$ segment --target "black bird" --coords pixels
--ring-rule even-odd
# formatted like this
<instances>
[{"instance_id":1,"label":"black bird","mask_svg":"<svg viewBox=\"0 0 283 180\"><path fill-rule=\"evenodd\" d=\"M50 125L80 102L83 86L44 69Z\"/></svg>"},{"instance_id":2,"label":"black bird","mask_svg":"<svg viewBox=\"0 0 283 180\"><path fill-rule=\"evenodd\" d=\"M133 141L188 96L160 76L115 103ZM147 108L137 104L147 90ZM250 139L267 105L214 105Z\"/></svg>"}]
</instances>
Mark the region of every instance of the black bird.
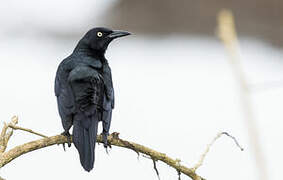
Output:
<instances>
[{"instance_id":1,"label":"black bird","mask_svg":"<svg viewBox=\"0 0 283 180\"><path fill-rule=\"evenodd\" d=\"M92 170L93 168L95 156L94 152L97 134L98 122L102 120L103 130L102 134L103 138L104 146L107 150L107 139L111 122L112 110L114 107L114 91L112 81L111 70L107 60L105 57L105 52L109 44L113 39L129 35L129 32L113 30L100 27L89 30L78 43L72 54L61 62L57 70L55 81L55 94L57 98L58 108L64 130L63 134L69 138L68 146L71 147L69 130L73 124L73 142L79 153L81 164L86 171Z\"/></svg>"}]
</instances>

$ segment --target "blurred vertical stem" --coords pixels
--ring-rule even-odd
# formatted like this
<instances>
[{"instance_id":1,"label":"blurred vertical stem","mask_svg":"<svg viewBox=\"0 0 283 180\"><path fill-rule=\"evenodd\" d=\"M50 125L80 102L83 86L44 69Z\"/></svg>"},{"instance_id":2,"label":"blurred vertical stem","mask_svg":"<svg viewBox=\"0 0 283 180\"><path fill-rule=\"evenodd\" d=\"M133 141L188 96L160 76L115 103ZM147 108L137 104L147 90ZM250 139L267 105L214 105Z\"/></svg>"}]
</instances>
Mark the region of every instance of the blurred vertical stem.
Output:
<instances>
[{"instance_id":1,"label":"blurred vertical stem","mask_svg":"<svg viewBox=\"0 0 283 180\"><path fill-rule=\"evenodd\" d=\"M236 32L234 20L232 12L228 10L222 10L218 15L218 33L217 31L219 37L222 41L227 50L230 57L228 62L230 63L235 75L235 77L240 87L239 92L240 90L240 96L246 124L247 126L248 133L250 145L252 148L258 173L258 178L261 180L267 180L267 173L265 159L260 145L258 128L257 127L253 112L252 110L251 93L249 88L247 82L242 66L240 58L240 50Z\"/></svg>"}]
</instances>

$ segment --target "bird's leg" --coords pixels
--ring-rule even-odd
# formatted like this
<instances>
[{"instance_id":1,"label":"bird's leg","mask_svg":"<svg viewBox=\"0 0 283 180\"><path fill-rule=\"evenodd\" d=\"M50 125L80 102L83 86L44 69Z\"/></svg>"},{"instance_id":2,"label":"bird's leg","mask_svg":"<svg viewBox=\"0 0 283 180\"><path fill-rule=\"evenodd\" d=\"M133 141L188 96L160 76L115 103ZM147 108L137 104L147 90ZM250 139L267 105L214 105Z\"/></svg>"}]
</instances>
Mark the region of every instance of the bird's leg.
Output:
<instances>
[{"instance_id":1,"label":"bird's leg","mask_svg":"<svg viewBox=\"0 0 283 180\"><path fill-rule=\"evenodd\" d=\"M108 146L111 147L108 145L107 138L109 134L105 132L102 132L103 143L105 148L107 148Z\"/></svg>"},{"instance_id":2,"label":"bird's leg","mask_svg":"<svg viewBox=\"0 0 283 180\"><path fill-rule=\"evenodd\" d=\"M103 131L102 133L101 133L104 146L105 149L107 154L108 154L108 147L111 148L112 148L110 144L108 144L107 139L107 138L109 134L110 133L107 133Z\"/></svg>"},{"instance_id":3,"label":"bird's leg","mask_svg":"<svg viewBox=\"0 0 283 180\"><path fill-rule=\"evenodd\" d=\"M70 131L63 131L65 132L61 133L61 135L66 136L68 141L67 143L69 148L70 146L71 148L71 136L69 132ZM65 152L65 143L63 143L63 148Z\"/></svg>"},{"instance_id":4,"label":"bird's leg","mask_svg":"<svg viewBox=\"0 0 283 180\"><path fill-rule=\"evenodd\" d=\"M108 150L107 145L108 144L107 141L107 136L109 136L105 133L102 133L102 137L104 146L105 149L107 154L108 154Z\"/></svg>"},{"instance_id":5,"label":"bird's leg","mask_svg":"<svg viewBox=\"0 0 283 180\"><path fill-rule=\"evenodd\" d=\"M107 148L110 147L111 149L111 145L109 143L108 145L107 138L109 134L110 125L111 121L111 111L104 111L102 115L103 115L103 120L102 124L103 122L102 126L103 124L102 138L104 146L105 149L106 147L106 151L108 154Z\"/></svg>"}]
</instances>

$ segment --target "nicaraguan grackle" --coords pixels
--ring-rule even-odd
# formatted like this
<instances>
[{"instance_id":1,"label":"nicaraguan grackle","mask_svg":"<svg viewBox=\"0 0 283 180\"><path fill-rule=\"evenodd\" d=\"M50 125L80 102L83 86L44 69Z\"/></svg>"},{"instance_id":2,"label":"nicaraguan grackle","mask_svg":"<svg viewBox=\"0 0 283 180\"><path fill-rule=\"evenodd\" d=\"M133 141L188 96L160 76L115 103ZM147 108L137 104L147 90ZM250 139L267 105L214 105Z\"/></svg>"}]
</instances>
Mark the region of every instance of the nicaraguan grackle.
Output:
<instances>
[{"instance_id":1,"label":"nicaraguan grackle","mask_svg":"<svg viewBox=\"0 0 283 180\"><path fill-rule=\"evenodd\" d=\"M103 136L104 147L107 148L107 138L109 131L111 120L112 110L114 107L114 93L110 68L107 60L104 55L109 43L116 38L130 35L130 32L112 30L105 28L94 28L89 30L79 42L71 55L63 60L60 64L57 71L55 81L55 93L57 97L58 108L64 130L62 134L68 137L69 141L68 145L70 148L70 135L69 130L73 124L73 141L79 153L81 164L86 171L92 170L93 168L95 156L94 152L96 140L98 122L102 120L103 130L102 134Z\"/></svg>"}]
</instances>

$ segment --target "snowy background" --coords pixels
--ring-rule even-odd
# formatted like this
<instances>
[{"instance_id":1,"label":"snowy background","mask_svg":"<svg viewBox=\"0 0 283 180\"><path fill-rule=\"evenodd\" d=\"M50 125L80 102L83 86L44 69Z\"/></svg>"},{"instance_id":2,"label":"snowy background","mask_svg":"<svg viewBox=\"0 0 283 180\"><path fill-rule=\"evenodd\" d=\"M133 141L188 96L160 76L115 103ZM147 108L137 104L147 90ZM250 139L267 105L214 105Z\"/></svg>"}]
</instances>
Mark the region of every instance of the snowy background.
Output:
<instances>
[{"instance_id":1,"label":"snowy background","mask_svg":"<svg viewBox=\"0 0 283 180\"><path fill-rule=\"evenodd\" d=\"M243 117L238 87L225 50L217 38L173 33L169 35L147 35L133 32L132 36L114 41L110 46L106 54L112 69L114 85L116 93L116 107L114 111L111 131L120 132L120 137L145 145L175 158L181 159L183 164L191 167L196 163L210 141L221 131L227 131L236 137L245 150L241 152L230 139L224 137L218 140L209 153L203 166L196 172L207 179L254 180L258 179L253 153L249 144L246 124ZM26 127L50 136L61 133L63 131L57 110L57 106L53 88L56 69L61 60L70 54L81 36L91 27L104 25L100 14L108 9L114 1L47 1L26 1L13 0L0 3L0 83L0 122L8 122L13 115L19 115L19 126ZM278 180L283 178L281 165L283 160L281 153L283 149L282 137L283 117L283 70L283 50L251 37L240 37L241 52L244 69L250 84L254 85L252 96L253 108L260 134L260 142L264 153L269 179ZM107 155L102 145L98 145L96 149L95 169L89 173L85 172L80 165L77 151L73 146L64 153L62 146L54 146L23 155L0 169L0 176L8 180L27 179L82 179L86 180L101 179L157 179L151 160L142 157L138 160L135 152L115 147ZM31 134L16 131L9 142L9 148L39 138ZM177 172L163 163L157 163L161 179L166 180L177 179ZM190 178L182 176L182 180Z\"/></svg>"}]
</instances>

